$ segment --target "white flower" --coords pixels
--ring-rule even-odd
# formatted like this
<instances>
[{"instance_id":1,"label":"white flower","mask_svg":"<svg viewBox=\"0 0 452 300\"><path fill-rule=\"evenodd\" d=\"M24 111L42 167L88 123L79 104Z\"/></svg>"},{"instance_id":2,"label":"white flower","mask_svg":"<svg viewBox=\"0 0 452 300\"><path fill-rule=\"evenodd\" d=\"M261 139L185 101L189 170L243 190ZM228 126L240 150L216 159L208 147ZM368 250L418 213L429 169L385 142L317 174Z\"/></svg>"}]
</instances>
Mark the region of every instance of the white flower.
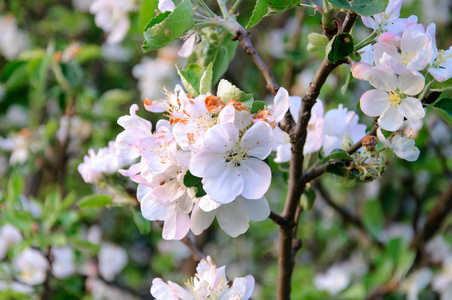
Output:
<instances>
[{"instance_id":1,"label":"white flower","mask_svg":"<svg viewBox=\"0 0 452 300\"><path fill-rule=\"evenodd\" d=\"M273 144L272 151L276 151L276 156L274 160L275 162L280 163L288 162L290 160L291 156L291 148L290 137L287 133L283 131L277 126L273 129Z\"/></svg>"},{"instance_id":2,"label":"white flower","mask_svg":"<svg viewBox=\"0 0 452 300\"><path fill-rule=\"evenodd\" d=\"M385 130L394 131L400 128L405 117L412 122L415 123L425 116L425 112L419 99L411 97L420 93L424 86L424 78L420 73L407 70L397 77L393 72L383 67L378 66L366 71L370 84L377 88L376 90L370 90L364 93L360 100L360 105L363 112L367 115L374 117L379 116L379 126Z\"/></svg>"},{"instance_id":3,"label":"white flower","mask_svg":"<svg viewBox=\"0 0 452 300\"><path fill-rule=\"evenodd\" d=\"M431 24L426 32L422 25L411 26L404 32L400 41L400 46L395 43L381 42L376 43L373 47L374 53L374 59L377 66L380 65L389 68L396 73L400 74L406 70L418 71L423 70L432 59L435 54L436 45L433 45L434 33L435 24Z\"/></svg>"},{"instance_id":4,"label":"white flower","mask_svg":"<svg viewBox=\"0 0 452 300\"><path fill-rule=\"evenodd\" d=\"M17 278L24 283L31 285L37 285L43 283L45 280L47 275L47 271L49 267L49 263L47 259L42 255L40 251L30 248L26 248L17 256L13 260L13 266L17 273Z\"/></svg>"},{"instance_id":5,"label":"white flower","mask_svg":"<svg viewBox=\"0 0 452 300\"><path fill-rule=\"evenodd\" d=\"M156 300L197 300L206 299L229 300L248 300L251 296L254 289L255 281L251 275L241 278L235 278L231 287L228 287L228 281L225 274L225 266L218 268L208 255L207 259L203 259L196 268L197 273L193 279L186 283L189 291L170 281L166 284L159 278L154 279L152 283L151 292L152 296L156 297Z\"/></svg>"},{"instance_id":6,"label":"white flower","mask_svg":"<svg viewBox=\"0 0 452 300\"><path fill-rule=\"evenodd\" d=\"M0 16L0 51L6 59L11 60L15 59L19 54L23 50L27 49L30 45L28 35L21 30L17 27L17 23L15 17L11 14L3 16Z\"/></svg>"},{"instance_id":7,"label":"white flower","mask_svg":"<svg viewBox=\"0 0 452 300\"><path fill-rule=\"evenodd\" d=\"M249 221L263 221L270 215L270 209L267 199L264 197L254 200L247 199L239 195L233 202L226 204L220 204L214 201L207 195L200 199L198 203L194 206L191 217L191 229L193 233L197 235L201 234L204 230L210 226L214 219L216 217L221 229L226 233L232 237L235 237L246 232L249 226Z\"/></svg>"},{"instance_id":8,"label":"white flower","mask_svg":"<svg viewBox=\"0 0 452 300\"><path fill-rule=\"evenodd\" d=\"M406 280L401 283L401 289L407 292L407 300L418 300L418 293L427 287L430 282L432 278L432 271L427 268L423 268L411 274Z\"/></svg>"},{"instance_id":9,"label":"white flower","mask_svg":"<svg viewBox=\"0 0 452 300\"><path fill-rule=\"evenodd\" d=\"M435 275L432 281L432 289L441 293L446 293L446 292L451 285L452 283L452 255L449 255L443 263L441 270L438 274Z\"/></svg>"},{"instance_id":10,"label":"white flower","mask_svg":"<svg viewBox=\"0 0 452 300\"><path fill-rule=\"evenodd\" d=\"M314 279L314 284L318 290L325 290L331 295L335 295L342 291L349 285L351 280L348 270L344 269L339 265L333 265L328 269L326 273L322 274L316 275Z\"/></svg>"},{"instance_id":11,"label":"white flower","mask_svg":"<svg viewBox=\"0 0 452 300\"><path fill-rule=\"evenodd\" d=\"M420 150L415 146L415 142L413 139L405 137L399 130L386 140L380 129L378 129L377 134L379 140L389 148L393 150L396 155L397 156L408 161L416 161L420 154Z\"/></svg>"},{"instance_id":12,"label":"white flower","mask_svg":"<svg viewBox=\"0 0 452 300\"><path fill-rule=\"evenodd\" d=\"M130 21L127 13L136 9L136 4L134 0L95 0L90 7L90 12L95 15L95 21L96 25L108 33L107 43L113 44L121 42L124 38L130 26Z\"/></svg>"},{"instance_id":13,"label":"white flower","mask_svg":"<svg viewBox=\"0 0 452 300\"><path fill-rule=\"evenodd\" d=\"M123 248L113 244L104 242L106 243L102 243L98 254L99 268L99 272L105 280L109 281L113 281L117 274L119 274L126 265L128 260L127 253Z\"/></svg>"},{"instance_id":14,"label":"white flower","mask_svg":"<svg viewBox=\"0 0 452 300\"><path fill-rule=\"evenodd\" d=\"M198 36L197 34L194 30L187 35L183 44L181 48L178 52L178 54L180 57L184 57L186 58L190 56L193 52L196 45L196 40L197 42Z\"/></svg>"},{"instance_id":15,"label":"white flower","mask_svg":"<svg viewBox=\"0 0 452 300\"><path fill-rule=\"evenodd\" d=\"M120 168L130 163L130 160L117 156L114 151L114 142L110 141L108 147L102 148L96 153L93 148L88 150L88 155L85 155L84 162L80 164L77 168L83 179L87 183L95 183L101 178L102 174L109 174L117 172Z\"/></svg>"},{"instance_id":16,"label":"white flower","mask_svg":"<svg viewBox=\"0 0 452 300\"><path fill-rule=\"evenodd\" d=\"M54 276L60 279L66 278L74 274L75 270L74 257L74 252L70 247L67 246L63 247L51 247L51 253L53 257L52 266L52 272Z\"/></svg>"},{"instance_id":17,"label":"white flower","mask_svg":"<svg viewBox=\"0 0 452 300\"><path fill-rule=\"evenodd\" d=\"M386 8L385 12L373 15L374 16L367 17L361 16L362 20L365 26L372 29L377 30L384 32L388 31L398 35L411 25L416 24L417 20L417 16L412 16L406 19L399 18L400 14L400 10L402 5L402 0L391 0Z\"/></svg>"},{"instance_id":18,"label":"white flower","mask_svg":"<svg viewBox=\"0 0 452 300\"><path fill-rule=\"evenodd\" d=\"M203 177L203 187L206 192L216 202L225 204L231 202L239 195L249 199L258 199L262 197L268 189L271 181L271 174L270 167L262 161L270 154L272 146L272 128L265 122L258 122L245 132L245 133L239 141L239 131L232 123L221 123L208 130L204 137L203 148L192 156L189 167L191 173L198 177Z\"/></svg>"},{"instance_id":19,"label":"white flower","mask_svg":"<svg viewBox=\"0 0 452 300\"><path fill-rule=\"evenodd\" d=\"M450 246L445 240L442 235L438 235L431 239L425 246L425 250L428 254L431 261L435 263L441 263L447 259L447 257L451 255L451 250Z\"/></svg>"},{"instance_id":20,"label":"white flower","mask_svg":"<svg viewBox=\"0 0 452 300\"><path fill-rule=\"evenodd\" d=\"M175 6L172 0L159 0L158 7L158 9L162 12L169 11L173 11L175 7Z\"/></svg>"},{"instance_id":21,"label":"white flower","mask_svg":"<svg viewBox=\"0 0 452 300\"><path fill-rule=\"evenodd\" d=\"M447 50L439 50L438 56L436 58L433 62L431 67L428 68L428 72L439 82L443 82L447 80L452 77L452 46Z\"/></svg>"},{"instance_id":22,"label":"white flower","mask_svg":"<svg viewBox=\"0 0 452 300\"><path fill-rule=\"evenodd\" d=\"M5 225L1 227L0 232L0 260L2 260L6 255L8 250L13 246L22 240L22 236L20 232L17 228L12 225L8 223L5 224Z\"/></svg>"}]
</instances>

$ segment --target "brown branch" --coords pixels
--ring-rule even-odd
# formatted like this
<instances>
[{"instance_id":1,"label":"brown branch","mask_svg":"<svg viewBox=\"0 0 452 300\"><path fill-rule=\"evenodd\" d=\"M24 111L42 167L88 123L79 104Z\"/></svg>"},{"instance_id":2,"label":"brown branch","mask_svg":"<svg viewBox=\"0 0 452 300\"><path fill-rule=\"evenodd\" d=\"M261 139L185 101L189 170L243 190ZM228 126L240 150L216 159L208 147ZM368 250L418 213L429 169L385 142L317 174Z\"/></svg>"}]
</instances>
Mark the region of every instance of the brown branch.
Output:
<instances>
[{"instance_id":1,"label":"brown branch","mask_svg":"<svg viewBox=\"0 0 452 300\"><path fill-rule=\"evenodd\" d=\"M302 168L304 160L304 156L303 151L306 140L308 123L311 116L311 110L316 101L322 87L331 72L344 61L333 63L329 61L325 58L315 75L311 83L309 88L302 97L302 103L299 114L297 125L293 129L291 133L292 155L289 172L288 192L285 205L282 216L287 219L287 223L280 227L280 256L278 262L279 267L277 300L286 300L290 299L291 287L291 281L295 260L293 241L296 236L294 234L294 228L298 222L296 218L297 208L301 196L305 188L305 182L303 179L303 172ZM358 17L354 12L348 14L341 30L341 32L349 31Z\"/></svg>"},{"instance_id":2,"label":"brown branch","mask_svg":"<svg viewBox=\"0 0 452 300\"><path fill-rule=\"evenodd\" d=\"M192 254L193 259L198 262L202 260L202 259L206 259L206 255L199 250L191 236L187 235L181 240L187 247L188 247Z\"/></svg>"},{"instance_id":3,"label":"brown branch","mask_svg":"<svg viewBox=\"0 0 452 300\"><path fill-rule=\"evenodd\" d=\"M247 55L251 58L254 63L258 68L262 74L266 82L266 86L268 91L270 91L274 96L278 92L279 86L276 81L271 70L264 62L260 57L250 41L248 32L238 23L233 18L219 24L235 36L231 40L238 40L241 46Z\"/></svg>"},{"instance_id":4,"label":"brown branch","mask_svg":"<svg viewBox=\"0 0 452 300\"><path fill-rule=\"evenodd\" d=\"M269 217L273 222L279 225L282 225L286 223L286 219L280 215L272 211L271 210Z\"/></svg>"}]
</instances>

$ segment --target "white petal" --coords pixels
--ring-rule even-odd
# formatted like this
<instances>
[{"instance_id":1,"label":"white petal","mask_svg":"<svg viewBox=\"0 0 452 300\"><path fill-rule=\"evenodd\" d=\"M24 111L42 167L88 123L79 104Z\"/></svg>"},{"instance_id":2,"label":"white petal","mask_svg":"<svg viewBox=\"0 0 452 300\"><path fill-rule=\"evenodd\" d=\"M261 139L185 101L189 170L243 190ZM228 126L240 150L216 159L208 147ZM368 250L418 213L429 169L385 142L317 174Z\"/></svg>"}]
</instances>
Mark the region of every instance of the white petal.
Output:
<instances>
[{"instance_id":1,"label":"white petal","mask_svg":"<svg viewBox=\"0 0 452 300\"><path fill-rule=\"evenodd\" d=\"M425 81L424 77L418 72L407 70L398 76L398 86L401 92L408 95L417 95L423 90Z\"/></svg>"},{"instance_id":2,"label":"white petal","mask_svg":"<svg viewBox=\"0 0 452 300\"><path fill-rule=\"evenodd\" d=\"M216 209L222 205L214 201L207 195L206 195L202 197L199 202L198 205L203 211L208 212L212 211Z\"/></svg>"},{"instance_id":3,"label":"white petal","mask_svg":"<svg viewBox=\"0 0 452 300\"><path fill-rule=\"evenodd\" d=\"M244 181L243 190L241 193L242 196L249 199L258 199L262 197L267 191L270 185L271 179L271 172L270 168L267 164L260 160L253 158L249 158L251 159L243 160L241 166L239 167L241 175Z\"/></svg>"},{"instance_id":4,"label":"white petal","mask_svg":"<svg viewBox=\"0 0 452 300\"><path fill-rule=\"evenodd\" d=\"M168 240L179 240L183 238L188 232L190 228L190 219L187 213L184 212L183 209L176 205L176 209L174 213L170 218L165 220L162 233L162 238Z\"/></svg>"},{"instance_id":5,"label":"white petal","mask_svg":"<svg viewBox=\"0 0 452 300\"><path fill-rule=\"evenodd\" d=\"M258 122L245 132L242 138L241 143L241 148L248 148L247 154L250 156L259 158L260 159L265 159L271 153L272 145L272 129L270 125L266 122Z\"/></svg>"},{"instance_id":6,"label":"white petal","mask_svg":"<svg viewBox=\"0 0 452 300\"><path fill-rule=\"evenodd\" d=\"M397 78L394 72L387 68L380 66L376 66L366 71L366 78L372 86L380 90L383 90L388 92L396 90L397 86Z\"/></svg>"},{"instance_id":7,"label":"white petal","mask_svg":"<svg viewBox=\"0 0 452 300\"><path fill-rule=\"evenodd\" d=\"M381 115L384 110L388 107L389 103L387 99L390 96L386 92L379 90L370 90L365 92L362 96L360 100L360 106L363 113L369 116L375 117Z\"/></svg>"},{"instance_id":8,"label":"white petal","mask_svg":"<svg viewBox=\"0 0 452 300\"><path fill-rule=\"evenodd\" d=\"M175 9L175 6L172 0L159 0L158 7L158 8L161 12L172 11Z\"/></svg>"},{"instance_id":9,"label":"white petal","mask_svg":"<svg viewBox=\"0 0 452 300\"><path fill-rule=\"evenodd\" d=\"M233 124L227 123L221 123L214 126L207 131L204 137L204 141L203 143L205 148L213 152L224 153L228 151L233 148L238 140L239 136L239 132L237 128Z\"/></svg>"},{"instance_id":10,"label":"white petal","mask_svg":"<svg viewBox=\"0 0 452 300\"><path fill-rule=\"evenodd\" d=\"M244 186L244 179L242 174L240 174L239 167L235 167L234 163L232 161L228 163L225 162L217 171L215 175L207 177L204 177L203 182L202 180L204 189L209 196L216 202L224 204L229 203L242 193Z\"/></svg>"},{"instance_id":11,"label":"white petal","mask_svg":"<svg viewBox=\"0 0 452 300\"><path fill-rule=\"evenodd\" d=\"M280 163L288 162L291 158L291 153L292 155L291 148L291 144L289 143L285 144L283 144L278 146L276 150L277 151L276 156L274 160L275 162Z\"/></svg>"},{"instance_id":12,"label":"white petal","mask_svg":"<svg viewBox=\"0 0 452 300\"><path fill-rule=\"evenodd\" d=\"M394 131L398 130L401 126L403 122L404 117L400 110L399 105L390 105L381 115L379 119L379 125L384 129L390 131Z\"/></svg>"},{"instance_id":13,"label":"white petal","mask_svg":"<svg viewBox=\"0 0 452 300\"><path fill-rule=\"evenodd\" d=\"M217 220L222 230L226 233L232 237L236 237L241 234L245 233L249 227L249 217L247 213L247 209L243 205L241 201L234 201L226 205L220 207L217 213Z\"/></svg>"},{"instance_id":14,"label":"white petal","mask_svg":"<svg viewBox=\"0 0 452 300\"><path fill-rule=\"evenodd\" d=\"M189 57L193 52L196 42L196 34L191 34L188 39L184 42L181 48L178 52L178 55L182 57Z\"/></svg>"},{"instance_id":15,"label":"white petal","mask_svg":"<svg viewBox=\"0 0 452 300\"><path fill-rule=\"evenodd\" d=\"M288 92L285 88L281 87L280 88L274 98L274 111L273 116L276 122L277 123L281 121L289 108L289 94Z\"/></svg>"},{"instance_id":16,"label":"white petal","mask_svg":"<svg viewBox=\"0 0 452 300\"><path fill-rule=\"evenodd\" d=\"M412 97L408 97L404 99L403 100L400 105L400 110L405 117L409 120L414 123L418 122L421 119L425 117L425 111L420 100Z\"/></svg>"},{"instance_id":17,"label":"white petal","mask_svg":"<svg viewBox=\"0 0 452 300\"><path fill-rule=\"evenodd\" d=\"M200 234L211 225L215 216L216 212L215 211L211 211L207 212L203 210L198 206L196 205L193 209L191 216L191 230L195 235L199 235Z\"/></svg>"},{"instance_id":18,"label":"white petal","mask_svg":"<svg viewBox=\"0 0 452 300\"><path fill-rule=\"evenodd\" d=\"M301 97L297 96L290 96L289 99L289 103L290 111L296 123L298 120L299 112L301 105Z\"/></svg>"},{"instance_id":19,"label":"white petal","mask_svg":"<svg viewBox=\"0 0 452 300\"><path fill-rule=\"evenodd\" d=\"M267 219L270 214L270 208L268 202L268 200L264 197L254 200L247 199L241 196L240 196L236 198L236 201L239 201L239 198L245 204L248 209L249 215L249 217L251 221L262 221L266 219Z\"/></svg>"},{"instance_id":20,"label":"white petal","mask_svg":"<svg viewBox=\"0 0 452 300\"><path fill-rule=\"evenodd\" d=\"M151 197L153 196L149 193L142 198L141 203L141 210L142 214L145 219L153 221L158 220L166 220L173 215L175 207L175 202L160 201Z\"/></svg>"},{"instance_id":21,"label":"white petal","mask_svg":"<svg viewBox=\"0 0 452 300\"><path fill-rule=\"evenodd\" d=\"M191 173L195 176L199 177L203 177L207 174L213 174L223 166L226 160L222 156L217 153L213 153L206 150L202 150L197 153L193 155L190 161L189 165L189 169Z\"/></svg>"}]
</instances>

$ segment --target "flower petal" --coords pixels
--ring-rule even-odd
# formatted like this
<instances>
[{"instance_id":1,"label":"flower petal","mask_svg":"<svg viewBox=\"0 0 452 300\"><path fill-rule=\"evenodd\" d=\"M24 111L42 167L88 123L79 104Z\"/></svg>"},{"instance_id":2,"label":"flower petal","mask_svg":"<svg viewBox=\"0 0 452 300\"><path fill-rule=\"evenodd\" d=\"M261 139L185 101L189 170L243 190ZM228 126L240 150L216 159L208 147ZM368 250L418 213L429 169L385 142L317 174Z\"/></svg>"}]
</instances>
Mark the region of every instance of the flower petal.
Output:
<instances>
[{"instance_id":1,"label":"flower petal","mask_svg":"<svg viewBox=\"0 0 452 300\"><path fill-rule=\"evenodd\" d=\"M387 98L390 96L386 92L379 90L370 90L365 92L362 96L360 100L360 106L363 113L369 116L375 117L381 115L383 111L387 108L389 104Z\"/></svg>"},{"instance_id":2,"label":"flower petal","mask_svg":"<svg viewBox=\"0 0 452 300\"><path fill-rule=\"evenodd\" d=\"M420 100L412 97L408 97L404 99L403 100L400 105L400 110L405 117L409 120L414 123L418 122L421 119L425 117L425 111Z\"/></svg>"},{"instance_id":3,"label":"flower petal","mask_svg":"<svg viewBox=\"0 0 452 300\"><path fill-rule=\"evenodd\" d=\"M400 128L403 122L404 117L400 110L399 105L390 105L381 115L379 119L379 125L384 129L390 131L395 131Z\"/></svg>"},{"instance_id":4,"label":"flower petal","mask_svg":"<svg viewBox=\"0 0 452 300\"><path fill-rule=\"evenodd\" d=\"M226 205L221 206L218 210L217 215L217 220L221 228L224 232L232 237L236 237L241 234L245 233L249 227L249 218L247 209L243 205L242 201L234 201Z\"/></svg>"},{"instance_id":5,"label":"flower petal","mask_svg":"<svg viewBox=\"0 0 452 300\"><path fill-rule=\"evenodd\" d=\"M420 93L423 89L424 88L425 80L423 76L418 72L407 70L402 73L399 76L397 82L398 80L398 86L401 92L408 95L416 95Z\"/></svg>"},{"instance_id":6,"label":"flower petal","mask_svg":"<svg viewBox=\"0 0 452 300\"><path fill-rule=\"evenodd\" d=\"M258 122L247 130L243 136L241 141L241 145L242 149L246 148L250 149L246 152L249 156L256 157L260 159L265 159L271 152L273 140L272 139L272 129L270 125L266 122Z\"/></svg>"},{"instance_id":7,"label":"flower petal","mask_svg":"<svg viewBox=\"0 0 452 300\"><path fill-rule=\"evenodd\" d=\"M267 191L270 185L271 179L271 171L269 166L264 162L260 160L253 158L249 158L251 159L243 160L241 166L239 167L241 175L244 181L243 190L240 194L244 197L250 199L258 199L262 197Z\"/></svg>"},{"instance_id":8,"label":"flower petal","mask_svg":"<svg viewBox=\"0 0 452 300\"><path fill-rule=\"evenodd\" d=\"M207 131L204 137L204 141L203 143L205 148L213 152L224 153L228 151L233 148L238 140L239 136L239 132L237 128L231 123L225 122L226 123L221 123L214 126Z\"/></svg>"},{"instance_id":9,"label":"flower petal","mask_svg":"<svg viewBox=\"0 0 452 300\"><path fill-rule=\"evenodd\" d=\"M273 116L276 122L277 123L281 121L289 108L289 94L287 90L283 87L280 87L277 93L274 98L274 111Z\"/></svg>"},{"instance_id":10,"label":"flower petal","mask_svg":"<svg viewBox=\"0 0 452 300\"><path fill-rule=\"evenodd\" d=\"M214 219L216 214L215 210L207 212L203 210L197 205L194 206L191 216L191 229L194 234L197 235L201 234L202 232L210 226Z\"/></svg>"},{"instance_id":11,"label":"flower petal","mask_svg":"<svg viewBox=\"0 0 452 300\"><path fill-rule=\"evenodd\" d=\"M251 221L262 221L266 219L270 214L270 209L268 201L265 197L263 197L259 199L253 200L247 199L241 196L240 196L236 198L236 202L240 198L246 206L248 210L249 214L249 217Z\"/></svg>"},{"instance_id":12,"label":"flower petal","mask_svg":"<svg viewBox=\"0 0 452 300\"><path fill-rule=\"evenodd\" d=\"M240 168L235 166L233 161L228 163L224 162L214 175L203 178L203 187L207 194L215 201L219 203L224 204L232 202L237 196L241 194L244 188L244 175L241 174L239 170Z\"/></svg>"}]
</instances>

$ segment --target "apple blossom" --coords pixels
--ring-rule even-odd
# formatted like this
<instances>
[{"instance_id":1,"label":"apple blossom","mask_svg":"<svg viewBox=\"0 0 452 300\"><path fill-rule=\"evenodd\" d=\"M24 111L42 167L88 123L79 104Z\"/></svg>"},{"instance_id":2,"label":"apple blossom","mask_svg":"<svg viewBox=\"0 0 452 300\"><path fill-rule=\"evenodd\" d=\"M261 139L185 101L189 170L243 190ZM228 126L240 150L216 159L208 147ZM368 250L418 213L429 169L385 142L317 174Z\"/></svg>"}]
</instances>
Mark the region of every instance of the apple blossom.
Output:
<instances>
[{"instance_id":1,"label":"apple blossom","mask_svg":"<svg viewBox=\"0 0 452 300\"><path fill-rule=\"evenodd\" d=\"M14 268L17 273L17 278L24 283L31 285L37 285L43 283L46 279L47 275L47 271L49 268L49 262L40 251L35 249L29 248L25 248L19 255L15 256L12 263Z\"/></svg>"},{"instance_id":2,"label":"apple blossom","mask_svg":"<svg viewBox=\"0 0 452 300\"><path fill-rule=\"evenodd\" d=\"M52 265L52 272L54 276L60 279L63 279L68 277L75 273L74 251L68 246L62 247L51 247L51 253L53 258Z\"/></svg>"},{"instance_id":3,"label":"apple blossom","mask_svg":"<svg viewBox=\"0 0 452 300\"><path fill-rule=\"evenodd\" d=\"M218 268L209 256L201 260L196 269L197 272L194 278L185 284L189 290L187 290L172 282L165 283L159 278L154 279L152 283L151 292L152 296L156 297L156 300L201 300L205 299L220 300L249 300L254 289L255 281L251 275L241 278L235 278L230 288L228 285L228 280L225 274L225 266Z\"/></svg>"},{"instance_id":4,"label":"apple blossom","mask_svg":"<svg viewBox=\"0 0 452 300\"><path fill-rule=\"evenodd\" d=\"M18 28L16 20L13 14L9 14L7 15L0 16L0 33L1 31L0 40L0 53L8 60L13 60L18 56L20 52L30 47L30 43L29 38L27 34Z\"/></svg>"},{"instance_id":5,"label":"apple blossom","mask_svg":"<svg viewBox=\"0 0 452 300\"><path fill-rule=\"evenodd\" d=\"M419 99L411 97L420 93L424 86L424 78L420 73L407 70L397 76L390 70L381 66L377 66L367 71L368 80L370 84L377 88L376 90L371 90L364 93L360 100L360 105L363 112L367 115L374 117L380 116L378 121L381 128L391 131L394 131L400 128L405 117L412 122L415 123L425 116L425 112Z\"/></svg>"},{"instance_id":6,"label":"apple blossom","mask_svg":"<svg viewBox=\"0 0 452 300\"><path fill-rule=\"evenodd\" d=\"M203 144L203 148L192 156L189 167L191 173L198 177L203 177L203 188L214 201L225 204L232 202L239 194L249 199L258 199L262 197L268 189L271 179L271 172L269 166L262 161L270 154L272 145L271 127L265 122L258 122L245 132L239 141L239 131L232 123L221 123L208 130L204 137Z\"/></svg>"},{"instance_id":7,"label":"apple blossom","mask_svg":"<svg viewBox=\"0 0 452 300\"><path fill-rule=\"evenodd\" d=\"M175 6L172 0L159 0L158 3L158 9L162 12L169 11L173 11L175 7Z\"/></svg>"},{"instance_id":8,"label":"apple blossom","mask_svg":"<svg viewBox=\"0 0 452 300\"><path fill-rule=\"evenodd\" d=\"M111 243L104 242L100 244L100 249L98 253L98 257L99 265L98 263L99 272L104 279L108 281L113 281L117 274L119 274L124 267L127 263L128 259L126 250L118 246Z\"/></svg>"},{"instance_id":9,"label":"apple blossom","mask_svg":"<svg viewBox=\"0 0 452 300\"><path fill-rule=\"evenodd\" d=\"M8 250L12 248L12 246L13 246L18 243L22 240L22 236L19 230L19 229L8 223L6 223L1 227L0 232L0 260L4 258L6 255Z\"/></svg>"},{"instance_id":10,"label":"apple blossom","mask_svg":"<svg viewBox=\"0 0 452 300\"><path fill-rule=\"evenodd\" d=\"M388 148L393 150L395 155L399 157L408 161L416 161L420 154L420 150L415 146L415 142L413 139L405 137L402 132L398 131L392 135L387 139L385 138L380 129L377 130L377 135L380 141L388 147Z\"/></svg>"}]
</instances>

